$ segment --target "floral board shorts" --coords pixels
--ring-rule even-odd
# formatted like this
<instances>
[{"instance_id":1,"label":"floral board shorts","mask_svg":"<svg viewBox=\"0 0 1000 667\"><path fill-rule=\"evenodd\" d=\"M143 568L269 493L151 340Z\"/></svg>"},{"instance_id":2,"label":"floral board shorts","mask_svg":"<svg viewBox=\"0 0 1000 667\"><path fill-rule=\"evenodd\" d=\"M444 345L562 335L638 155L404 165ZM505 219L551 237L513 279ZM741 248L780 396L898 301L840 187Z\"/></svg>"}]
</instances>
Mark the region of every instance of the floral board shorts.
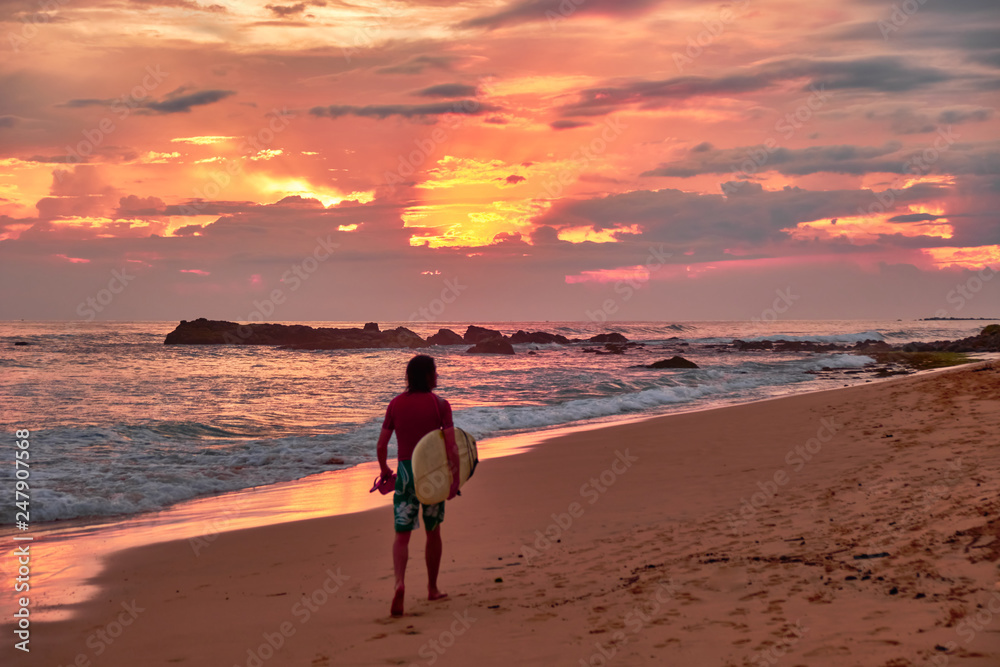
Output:
<instances>
[{"instance_id":1,"label":"floral board shorts","mask_svg":"<svg viewBox=\"0 0 1000 667\"><path fill-rule=\"evenodd\" d=\"M418 514L422 513L427 531L433 531L443 522L445 502L441 502L433 505L423 505L416 496L411 461L398 461L397 479L393 498L394 514L394 526L396 532L408 532L419 528L419 518Z\"/></svg>"}]
</instances>

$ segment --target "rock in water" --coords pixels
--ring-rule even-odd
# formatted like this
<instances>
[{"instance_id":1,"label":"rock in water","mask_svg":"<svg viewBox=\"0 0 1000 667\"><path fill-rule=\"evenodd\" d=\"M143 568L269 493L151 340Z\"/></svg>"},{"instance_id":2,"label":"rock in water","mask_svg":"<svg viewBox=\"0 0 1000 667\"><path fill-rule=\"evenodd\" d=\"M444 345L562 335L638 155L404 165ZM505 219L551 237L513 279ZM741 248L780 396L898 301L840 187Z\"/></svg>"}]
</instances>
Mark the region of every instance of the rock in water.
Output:
<instances>
[{"instance_id":1,"label":"rock in water","mask_svg":"<svg viewBox=\"0 0 1000 667\"><path fill-rule=\"evenodd\" d=\"M522 344L526 343L541 344L547 344L556 343L565 345L570 343L569 339L562 335L545 332L526 332L519 329L516 333L510 336L510 342L514 344Z\"/></svg>"},{"instance_id":2,"label":"rock in water","mask_svg":"<svg viewBox=\"0 0 1000 667\"><path fill-rule=\"evenodd\" d=\"M670 368L675 369L696 369L700 367L696 364L679 356L675 356L671 358L658 361L645 367L647 368L658 369Z\"/></svg>"},{"instance_id":3,"label":"rock in water","mask_svg":"<svg viewBox=\"0 0 1000 667\"><path fill-rule=\"evenodd\" d=\"M222 344L245 345L265 345L280 346L291 349L311 349L411 348L426 347L426 342L413 332L403 327L385 332L369 329L365 330L356 328L341 329L335 328L315 328L303 325L289 325L262 323L242 324L225 321L214 321L200 318L193 321L182 321L165 339L164 344L218 345Z\"/></svg>"},{"instance_id":4,"label":"rock in water","mask_svg":"<svg viewBox=\"0 0 1000 667\"><path fill-rule=\"evenodd\" d=\"M501 339L505 338L501 332L484 328L474 325L470 325L467 330L463 338L464 342L469 343L476 344L485 340L497 338Z\"/></svg>"},{"instance_id":5,"label":"rock in water","mask_svg":"<svg viewBox=\"0 0 1000 667\"><path fill-rule=\"evenodd\" d=\"M516 353L509 341L501 338L491 338L482 341L467 350L467 353L482 354L503 354L512 355Z\"/></svg>"},{"instance_id":6,"label":"rock in water","mask_svg":"<svg viewBox=\"0 0 1000 667\"><path fill-rule=\"evenodd\" d=\"M440 329L437 333L431 336L427 340L428 344L433 345L447 345L462 344L465 342L460 335L448 329Z\"/></svg>"},{"instance_id":7,"label":"rock in water","mask_svg":"<svg viewBox=\"0 0 1000 667\"><path fill-rule=\"evenodd\" d=\"M623 335L614 331L613 333L607 333L596 335L588 339L588 342L601 343L627 343L628 339Z\"/></svg>"}]
</instances>

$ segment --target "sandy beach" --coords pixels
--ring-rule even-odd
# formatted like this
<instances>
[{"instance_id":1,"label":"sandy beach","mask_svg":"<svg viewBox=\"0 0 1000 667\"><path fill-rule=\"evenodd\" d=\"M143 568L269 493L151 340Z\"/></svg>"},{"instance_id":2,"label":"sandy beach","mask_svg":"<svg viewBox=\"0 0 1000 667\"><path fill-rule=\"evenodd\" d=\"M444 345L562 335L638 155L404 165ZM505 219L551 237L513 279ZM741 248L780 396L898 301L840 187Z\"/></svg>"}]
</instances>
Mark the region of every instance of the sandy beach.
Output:
<instances>
[{"instance_id":1,"label":"sandy beach","mask_svg":"<svg viewBox=\"0 0 1000 667\"><path fill-rule=\"evenodd\" d=\"M912 377L607 427L558 437L519 455L484 462L459 499L447 505L441 584L449 599L427 602L422 533L411 540L405 616L390 619L392 514L389 508L222 533L195 549L187 538L116 553L96 580L100 595L81 604L71 620L33 624L30 655L13 650L10 626L5 626L4 664L129 666L394 665L880 665L954 665L984 667L1000 662L1000 366L993 362Z\"/></svg>"}]
</instances>

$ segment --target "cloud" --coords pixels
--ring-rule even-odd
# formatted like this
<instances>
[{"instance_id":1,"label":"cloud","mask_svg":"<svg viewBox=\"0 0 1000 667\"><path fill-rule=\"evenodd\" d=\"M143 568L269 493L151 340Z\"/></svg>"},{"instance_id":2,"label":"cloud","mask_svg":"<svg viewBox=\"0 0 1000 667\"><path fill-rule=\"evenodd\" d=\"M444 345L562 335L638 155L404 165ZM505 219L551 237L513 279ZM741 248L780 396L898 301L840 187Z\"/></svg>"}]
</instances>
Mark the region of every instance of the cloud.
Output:
<instances>
[{"instance_id":1,"label":"cloud","mask_svg":"<svg viewBox=\"0 0 1000 667\"><path fill-rule=\"evenodd\" d=\"M506 177L505 182L511 185L515 185L526 180L526 177L518 175L513 174Z\"/></svg>"},{"instance_id":2,"label":"cloud","mask_svg":"<svg viewBox=\"0 0 1000 667\"><path fill-rule=\"evenodd\" d=\"M896 216L889 218L888 222L902 222L906 223L913 222L924 222L937 220L946 216L939 216L920 213L922 214L907 214Z\"/></svg>"},{"instance_id":3,"label":"cloud","mask_svg":"<svg viewBox=\"0 0 1000 667\"><path fill-rule=\"evenodd\" d=\"M423 73L425 69L430 68L442 70L450 70L452 63L460 59L455 56L431 56L423 55L412 58L403 63L397 65L384 67L374 70L378 74L400 74L413 75Z\"/></svg>"},{"instance_id":4,"label":"cloud","mask_svg":"<svg viewBox=\"0 0 1000 667\"><path fill-rule=\"evenodd\" d=\"M235 94L235 91L221 90L206 90L188 94L175 94L179 91L167 95L162 102L149 102L143 105L144 107L163 114L176 113L185 113L190 112L192 107L212 104Z\"/></svg>"},{"instance_id":5,"label":"cloud","mask_svg":"<svg viewBox=\"0 0 1000 667\"><path fill-rule=\"evenodd\" d=\"M576 15L627 16L639 14L660 3L660 0L524 0L512 4L503 10L468 20L458 25L462 28L485 28L491 30L507 26L543 20L553 22Z\"/></svg>"},{"instance_id":6,"label":"cloud","mask_svg":"<svg viewBox=\"0 0 1000 667\"><path fill-rule=\"evenodd\" d=\"M577 120L567 119L561 119L552 122L549 124L551 128L557 130L574 129L576 128L590 126L592 123Z\"/></svg>"},{"instance_id":7,"label":"cloud","mask_svg":"<svg viewBox=\"0 0 1000 667\"><path fill-rule=\"evenodd\" d=\"M624 84L590 88L580 91L578 100L561 108L564 116L607 114L622 106L640 105L644 108L658 108L675 101L704 96L729 96L769 89L783 83L806 79L811 82L804 88L823 91L851 89L894 93L911 91L964 76L938 68L913 65L909 59L892 56L874 56L852 60L793 58L728 72L717 76L682 76L659 80L641 80Z\"/></svg>"},{"instance_id":8,"label":"cloud","mask_svg":"<svg viewBox=\"0 0 1000 667\"><path fill-rule=\"evenodd\" d=\"M861 175L875 172L895 174L913 173L918 159L923 158L919 164L936 172L955 174L1000 174L1000 142L973 145L954 143L945 151L939 151L932 141L925 144L909 146L893 141L880 146L829 145L795 149L767 147L763 145L707 151L672 162L662 164L655 169L643 172L640 176L687 178L703 174L729 174L747 176L770 171L797 176L819 173L831 173Z\"/></svg>"},{"instance_id":9,"label":"cloud","mask_svg":"<svg viewBox=\"0 0 1000 667\"><path fill-rule=\"evenodd\" d=\"M205 90L184 94L185 88L178 88L165 96L160 102L150 99L137 100L133 98L129 98L129 106L140 108L139 114L144 110L161 114L184 113L190 112L192 107L212 104L235 94L235 91L223 90ZM83 108L97 106L110 106L115 103L122 104L122 100L118 99L79 98L70 100L56 106L64 108Z\"/></svg>"},{"instance_id":10,"label":"cloud","mask_svg":"<svg viewBox=\"0 0 1000 667\"><path fill-rule=\"evenodd\" d=\"M291 16L302 13L306 8L306 3L298 3L293 5L265 5L265 8L271 11L275 15L283 18L289 16Z\"/></svg>"},{"instance_id":11,"label":"cloud","mask_svg":"<svg viewBox=\"0 0 1000 667\"><path fill-rule=\"evenodd\" d=\"M150 9L156 7L171 7L194 11L216 13L224 13L228 11L226 7L218 4L202 5L190 0L131 0L131 4L141 9Z\"/></svg>"},{"instance_id":12,"label":"cloud","mask_svg":"<svg viewBox=\"0 0 1000 667\"><path fill-rule=\"evenodd\" d=\"M350 105L333 105L325 107L314 107L309 110L309 114L320 117L337 118L347 115L383 119L395 115L410 118L445 115L449 114L476 115L489 112L498 111L497 107L481 103L475 100L467 99L454 101L417 105L407 105L403 104L358 106Z\"/></svg>"},{"instance_id":13,"label":"cloud","mask_svg":"<svg viewBox=\"0 0 1000 667\"><path fill-rule=\"evenodd\" d=\"M14 126L18 121L17 117L10 115L0 116L0 128L9 128Z\"/></svg>"},{"instance_id":14,"label":"cloud","mask_svg":"<svg viewBox=\"0 0 1000 667\"><path fill-rule=\"evenodd\" d=\"M453 83L449 84L441 84L429 87L413 93L412 95L428 97L443 97L447 98L474 97L478 94L478 87L459 83Z\"/></svg>"}]
</instances>

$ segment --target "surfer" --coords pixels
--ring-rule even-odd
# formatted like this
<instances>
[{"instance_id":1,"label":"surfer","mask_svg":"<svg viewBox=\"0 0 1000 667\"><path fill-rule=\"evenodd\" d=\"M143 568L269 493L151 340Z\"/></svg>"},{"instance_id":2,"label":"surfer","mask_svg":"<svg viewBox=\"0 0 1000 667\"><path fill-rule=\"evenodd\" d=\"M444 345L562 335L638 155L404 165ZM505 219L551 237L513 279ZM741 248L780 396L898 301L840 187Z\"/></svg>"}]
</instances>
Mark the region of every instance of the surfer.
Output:
<instances>
[{"instance_id":1,"label":"surfer","mask_svg":"<svg viewBox=\"0 0 1000 667\"><path fill-rule=\"evenodd\" d=\"M391 608L391 616L401 616L403 612L404 580L408 557L408 548L411 532L419 526L419 514L423 515L427 539L425 557L428 574L428 600L437 600L448 596L437 588L437 580L442 554L441 524L444 518L444 501L430 506L420 504L415 492L411 462L414 449L424 435L439 428L443 431L453 481L447 499L457 496L459 484L459 460L450 403L432 392L437 385L437 374L434 359L426 355L417 355L410 360L406 369L407 391L394 397L388 405L377 445L377 454L383 479L390 478L393 472L387 464L387 445L394 430L397 434L398 454L398 471L393 499L395 536L393 547L393 558L395 577L395 590Z\"/></svg>"}]
</instances>

